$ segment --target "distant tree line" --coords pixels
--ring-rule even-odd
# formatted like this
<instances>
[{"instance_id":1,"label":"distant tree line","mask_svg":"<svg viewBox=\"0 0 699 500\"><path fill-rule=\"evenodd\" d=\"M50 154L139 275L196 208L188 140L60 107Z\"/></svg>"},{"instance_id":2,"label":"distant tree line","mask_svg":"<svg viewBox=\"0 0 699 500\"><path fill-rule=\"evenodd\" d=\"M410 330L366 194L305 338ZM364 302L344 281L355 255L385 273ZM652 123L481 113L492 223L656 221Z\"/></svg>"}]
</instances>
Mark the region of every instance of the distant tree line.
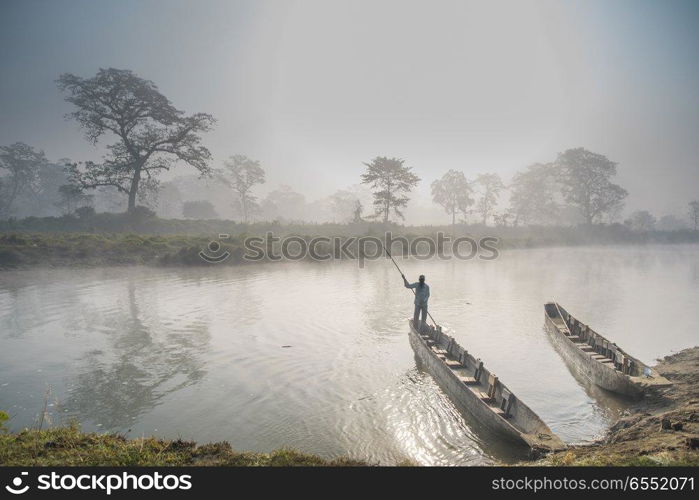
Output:
<instances>
[{"instance_id":1,"label":"distant tree line","mask_svg":"<svg viewBox=\"0 0 699 500\"><path fill-rule=\"evenodd\" d=\"M370 218L384 223L403 219L412 192L421 180L403 158L379 156L365 163L360 185L340 191L320 201L308 204L304 196L286 185L269 192L261 201L255 193L256 187L265 183L266 173L260 162L239 154L232 156L218 168L212 166L212 155L202 143L202 135L213 128L216 119L205 113L186 114L174 106L152 81L142 79L129 70L101 69L91 79L63 73L56 83L74 109L66 118L77 122L90 144L109 139L102 162L62 160L50 163L43 152L21 142L0 147L0 219L28 212L33 215L74 214L85 217L97 210L147 214L162 214L193 219L216 219L222 209L246 223L262 220L301 221L314 214L336 222L358 222ZM535 163L516 173L507 186L497 173L481 173L469 181L463 171L450 170L430 184L432 200L446 212L452 225L463 223L501 226L595 224L617 220L628 192L614 182L618 165L604 156L579 147L562 152L550 163ZM678 229L686 224L669 214L658 220L647 210L633 212L623 223L633 230ZM177 164L190 166L197 176L182 176L161 184L159 176ZM699 231L699 201L689 202L689 225ZM209 198L212 192L219 193L220 204ZM509 200L505 204L500 197L509 190ZM367 203L373 206L371 213L363 215Z\"/></svg>"},{"instance_id":2,"label":"distant tree line","mask_svg":"<svg viewBox=\"0 0 699 500\"><path fill-rule=\"evenodd\" d=\"M433 201L444 208L451 216L453 225L458 212L465 220L475 212L481 224L488 225L491 221L497 225L557 225L564 223L563 216L574 212L582 223L591 224L613 218L621 210L627 191L611 181L616 173L616 164L602 155L591 152L581 148L564 151L552 163L536 163L515 174L510 185L506 187L499 175L491 173L480 174L472 182L468 182L463 173L451 170L432 184ZM497 210L501 193L506 189L510 191L509 206L503 210Z\"/></svg>"}]
</instances>

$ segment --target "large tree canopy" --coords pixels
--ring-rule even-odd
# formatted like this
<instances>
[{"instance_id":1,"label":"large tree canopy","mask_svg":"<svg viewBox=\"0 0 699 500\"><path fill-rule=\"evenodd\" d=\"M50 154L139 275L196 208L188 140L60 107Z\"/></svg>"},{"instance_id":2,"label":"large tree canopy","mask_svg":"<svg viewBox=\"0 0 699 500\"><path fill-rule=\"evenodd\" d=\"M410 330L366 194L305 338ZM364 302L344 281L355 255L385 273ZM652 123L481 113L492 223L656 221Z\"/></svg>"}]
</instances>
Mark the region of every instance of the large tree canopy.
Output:
<instances>
[{"instance_id":1,"label":"large tree canopy","mask_svg":"<svg viewBox=\"0 0 699 500\"><path fill-rule=\"evenodd\" d=\"M522 224L550 224L556 222L559 208L556 198L556 192L559 187L557 183L557 171L553 165L536 163L528 166L526 170L515 174L510 187L510 206L515 225Z\"/></svg>"},{"instance_id":2,"label":"large tree canopy","mask_svg":"<svg viewBox=\"0 0 699 500\"><path fill-rule=\"evenodd\" d=\"M382 217L384 223L388 222L391 212L403 219L403 214L400 209L406 206L409 199L406 195L421 180L412 171L411 167L404 166L404 160L396 158L376 157L371 162L363 164L368 168L362 176L362 183L370 185L373 190L375 212L374 217Z\"/></svg>"},{"instance_id":3,"label":"large tree canopy","mask_svg":"<svg viewBox=\"0 0 699 500\"><path fill-rule=\"evenodd\" d=\"M140 188L156 186L159 172L169 169L178 160L195 168L202 174L210 174L211 170L208 164L211 156L207 148L201 145L200 133L210 130L215 120L210 114L198 113L188 116L174 107L153 82L140 78L131 71L110 68L99 70L95 77L83 78L70 74L63 74L57 81L59 88L67 94L66 100L78 108L67 116L78 122L85 132L86 138L95 145L105 134L113 135L117 140L107 146L108 153L102 163L88 162L72 165L71 171L74 182L82 188L95 188L101 186L111 186L128 196L128 210L133 211Z\"/></svg>"},{"instance_id":4,"label":"large tree canopy","mask_svg":"<svg viewBox=\"0 0 699 500\"><path fill-rule=\"evenodd\" d=\"M559 154L555 164L560 170L560 176L565 200L571 205L579 209L588 225L601 219L605 216L613 217L623 207L623 200L628 195L627 191L618 185L611 182L611 178L616 174L616 163L608 159L603 155L591 152L583 148L577 148L568 150Z\"/></svg>"},{"instance_id":5,"label":"large tree canopy","mask_svg":"<svg viewBox=\"0 0 699 500\"><path fill-rule=\"evenodd\" d=\"M436 204L442 206L452 219L452 227L455 223L457 213L461 213L465 216L468 212L469 207L475 202L471 197L472 189L463 172L453 170L449 170L442 178L434 181L431 185L431 189L433 200Z\"/></svg>"}]
</instances>

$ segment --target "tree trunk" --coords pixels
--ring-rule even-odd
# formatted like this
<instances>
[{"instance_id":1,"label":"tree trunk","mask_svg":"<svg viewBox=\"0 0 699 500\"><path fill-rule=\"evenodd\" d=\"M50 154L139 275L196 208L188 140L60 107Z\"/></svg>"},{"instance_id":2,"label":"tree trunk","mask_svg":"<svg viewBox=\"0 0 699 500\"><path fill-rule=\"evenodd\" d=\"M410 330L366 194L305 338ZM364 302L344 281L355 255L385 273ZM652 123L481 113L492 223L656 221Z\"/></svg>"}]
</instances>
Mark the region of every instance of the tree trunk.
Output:
<instances>
[{"instance_id":1,"label":"tree trunk","mask_svg":"<svg viewBox=\"0 0 699 500\"><path fill-rule=\"evenodd\" d=\"M583 208L583 214L585 219L588 226L591 226L593 222L594 216L591 206L591 201L589 195L588 195L585 200Z\"/></svg>"},{"instance_id":2,"label":"tree trunk","mask_svg":"<svg viewBox=\"0 0 699 500\"><path fill-rule=\"evenodd\" d=\"M136 171L132 179L130 188L129 192L128 205L127 211L132 212L136 209L136 199L138 191L140 179L140 168L136 170Z\"/></svg>"}]
</instances>

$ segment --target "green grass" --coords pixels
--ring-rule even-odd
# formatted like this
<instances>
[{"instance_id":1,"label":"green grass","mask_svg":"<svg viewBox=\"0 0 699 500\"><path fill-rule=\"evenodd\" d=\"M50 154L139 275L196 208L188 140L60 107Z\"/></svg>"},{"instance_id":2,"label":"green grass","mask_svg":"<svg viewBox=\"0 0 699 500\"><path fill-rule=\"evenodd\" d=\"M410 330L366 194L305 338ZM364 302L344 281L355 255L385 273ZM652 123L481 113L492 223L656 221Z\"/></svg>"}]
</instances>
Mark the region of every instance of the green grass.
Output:
<instances>
[{"instance_id":1,"label":"green grass","mask_svg":"<svg viewBox=\"0 0 699 500\"><path fill-rule=\"evenodd\" d=\"M699 466L699 454L693 451L685 450L663 451L651 454L621 453L610 451L605 447L598 448L590 447L580 447L580 454L573 451L561 452L551 455L531 464L539 466Z\"/></svg>"},{"instance_id":2,"label":"green grass","mask_svg":"<svg viewBox=\"0 0 699 500\"><path fill-rule=\"evenodd\" d=\"M17 433L0 433L0 466L191 466L195 465L218 466L367 466L365 462L343 458L327 460L317 456L288 449L282 449L267 453L235 452L227 442L212 443L199 446L192 442L179 440L172 441L153 438L128 439L116 434L82 433L76 424L42 430L27 430Z\"/></svg>"},{"instance_id":3,"label":"green grass","mask_svg":"<svg viewBox=\"0 0 699 500\"><path fill-rule=\"evenodd\" d=\"M322 224L265 222L246 224L223 220L189 220L161 219L157 217L138 217L127 214L102 213L83 218L70 216L0 220L0 268L27 266L83 266L145 264L184 265L207 265L198 255L211 240L224 233L234 236L222 243L232 254L225 264L234 265L243 263L243 242L246 236L262 236L268 231L279 237L293 235L301 236L308 241L315 236L348 238L362 236L379 236L390 230L394 237L405 236L410 242L419 237L428 237L436 241L438 232L477 239L482 236L497 237L499 249L527 248L566 245L677 243L699 242L699 230L635 232L619 224L584 227L485 227L481 225L433 226L405 226L389 223L366 222L345 224L327 223ZM350 249L356 256L358 247L350 244Z\"/></svg>"},{"instance_id":4,"label":"green grass","mask_svg":"<svg viewBox=\"0 0 699 500\"><path fill-rule=\"evenodd\" d=\"M171 235L146 235L126 233L99 234L85 233L0 233L0 267L43 266L55 266L76 265L81 266L139 264L185 265L207 265L198 255L200 250L205 249L212 238L201 236ZM233 255L226 263L233 264L240 263L242 252L241 243L234 239L226 243Z\"/></svg>"},{"instance_id":5,"label":"green grass","mask_svg":"<svg viewBox=\"0 0 699 500\"><path fill-rule=\"evenodd\" d=\"M239 466L367 466L372 464L343 457L330 460L289 449L281 449L268 453L239 452L232 449L229 443L222 442L199 445L193 442L180 440L166 440L149 437L129 439L117 434L82 433L76 423L67 426L40 430L25 430L18 433L0 433L0 466ZM517 465L570 466L699 466L699 456L696 452L678 451L665 451L650 455L621 454L599 450L582 453L570 451L553 454L537 462L521 463ZM397 465L414 466L412 462L405 461Z\"/></svg>"}]
</instances>

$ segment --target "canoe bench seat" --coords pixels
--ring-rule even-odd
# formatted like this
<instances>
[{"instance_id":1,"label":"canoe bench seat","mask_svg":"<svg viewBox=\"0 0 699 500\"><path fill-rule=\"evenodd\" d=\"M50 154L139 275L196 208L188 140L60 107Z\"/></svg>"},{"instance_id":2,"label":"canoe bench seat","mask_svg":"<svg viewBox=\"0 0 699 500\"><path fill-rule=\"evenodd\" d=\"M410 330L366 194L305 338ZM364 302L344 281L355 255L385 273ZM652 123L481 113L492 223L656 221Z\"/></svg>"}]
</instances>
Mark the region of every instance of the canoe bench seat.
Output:
<instances>
[{"instance_id":1,"label":"canoe bench seat","mask_svg":"<svg viewBox=\"0 0 699 500\"><path fill-rule=\"evenodd\" d=\"M453 359L446 358L445 361L446 365L450 367L451 368L461 368L462 366L460 362L456 360L451 360Z\"/></svg>"},{"instance_id":2,"label":"canoe bench seat","mask_svg":"<svg viewBox=\"0 0 699 500\"><path fill-rule=\"evenodd\" d=\"M578 343L580 342L580 337L576 335L569 335L568 338L572 341Z\"/></svg>"},{"instance_id":3,"label":"canoe bench seat","mask_svg":"<svg viewBox=\"0 0 699 500\"><path fill-rule=\"evenodd\" d=\"M495 413L503 417L505 416L505 412L500 408L496 406L490 406L489 404L489 408Z\"/></svg>"},{"instance_id":4,"label":"canoe bench seat","mask_svg":"<svg viewBox=\"0 0 699 500\"><path fill-rule=\"evenodd\" d=\"M579 345L577 346L582 350L586 352L595 352L593 348L587 344L586 343L577 344Z\"/></svg>"},{"instance_id":5,"label":"canoe bench seat","mask_svg":"<svg viewBox=\"0 0 699 500\"><path fill-rule=\"evenodd\" d=\"M488 385L487 392L479 390L474 391L478 397L485 402L490 403L495 402L495 395L496 389L498 385L498 377L491 373L488 378Z\"/></svg>"},{"instance_id":6,"label":"canoe bench seat","mask_svg":"<svg viewBox=\"0 0 699 500\"><path fill-rule=\"evenodd\" d=\"M608 364L613 362L614 361L608 358L598 358L597 360L602 363Z\"/></svg>"},{"instance_id":7,"label":"canoe bench seat","mask_svg":"<svg viewBox=\"0 0 699 500\"><path fill-rule=\"evenodd\" d=\"M478 384L478 382L474 377L464 376L458 376L459 380L466 385L474 385Z\"/></svg>"},{"instance_id":8,"label":"canoe bench seat","mask_svg":"<svg viewBox=\"0 0 699 500\"><path fill-rule=\"evenodd\" d=\"M493 398L483 391L477 390L476 395L482 400L486 402L493 402L495 398Z\"/></svg>"},{"instance_id":9,"label":"canoe bench seat","mask_svg":"<svg viewBox=\"0 0 699 500\"><path fill-rule=\"evenodd\" d=\"M592 353L594 354L590 354L591 359L602 360L607 358L603 355L596 353Z\"/></svg>"},{"instance_id":10,"label":"canoe bench seat","mask_svg":"<svg viewBox=\"0 0 699 500\"><path fill-rule=\"evenodd\" d=\"M447 353L447 351L441 348L432 346L432 351L439 355L446 355Z\"/></svg>"}]
</instances>

